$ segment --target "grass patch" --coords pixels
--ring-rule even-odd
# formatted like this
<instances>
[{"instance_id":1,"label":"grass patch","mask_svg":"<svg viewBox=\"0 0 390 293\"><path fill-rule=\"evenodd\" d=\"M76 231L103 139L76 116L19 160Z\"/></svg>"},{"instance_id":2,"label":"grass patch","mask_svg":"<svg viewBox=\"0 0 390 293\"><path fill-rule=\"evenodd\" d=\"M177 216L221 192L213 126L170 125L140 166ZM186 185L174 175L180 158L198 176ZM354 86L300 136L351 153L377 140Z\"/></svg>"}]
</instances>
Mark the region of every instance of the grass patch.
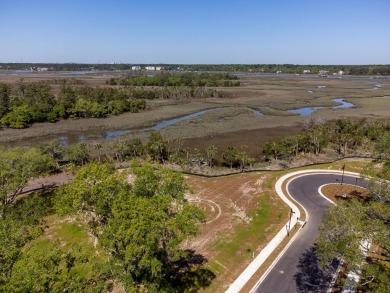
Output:
<instances>
[{"instance_id":1,"label":"grass patch","mask_svg":"<svg viewBox=\"0 0 390 293\"><path fill-rule=\"evenodd\" d=\"M105 263L108 259L108 255L104 251L102 247L94 240L93 236L86 232L87 228L86 224L74 217L65 217L63 218L56 215L53 215L46 217L47 227L43 235L31 242L28 246L36 246L43 250L47 247L51 241L58 241L62 252L65 253L71 249L73 254L78 258L84 258L89 260L83 263L77 264L72 270L72 274L75 274L81 277L88 277L92 276L92 270L93 266Z\"/></svg>"},{"instance_id":2,"label":"grass patch","mask_svg":"<svg viewBox=\"0 0 390 293\"><path fill-rule=\"evenodd\" d=\"M238 276L253 259L253 251L257 255L272 238L275 232L278 231L287 219L289 210L276 195L274 188L274 184L279 176L279 172L270 174L266 173L268 175L267 180L263 182L262 189L258 196L257 207L247 212L248 216L253 220L248 224L239 223L234 229L232 233L223 236L216 240L213 245L213 250L217 252L214 257L209 261L208 266L217 276L213 283L203 292L224 292L229 284Z\"/></svg>"}]
</instances>

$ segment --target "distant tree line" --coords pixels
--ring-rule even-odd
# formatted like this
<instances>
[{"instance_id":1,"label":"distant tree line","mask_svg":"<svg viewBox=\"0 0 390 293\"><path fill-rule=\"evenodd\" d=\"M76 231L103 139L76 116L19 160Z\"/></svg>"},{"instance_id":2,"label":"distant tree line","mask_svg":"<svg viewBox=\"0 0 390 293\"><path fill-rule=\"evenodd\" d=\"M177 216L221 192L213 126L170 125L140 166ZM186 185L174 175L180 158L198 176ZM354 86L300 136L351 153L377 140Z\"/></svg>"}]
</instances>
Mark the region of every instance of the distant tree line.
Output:
<instances>
[{"instance_id":1,"label":"distant tree line","mask_svg":"<svg viewBox=\"0 0 390 293\"><path fill-rule=\"evenodd\" d=\"M106 71L125 70L131 70L134 65L143 67L150 66L161 66L165 70L174 71L211 71L234 72L254 72L275 73L280 70L282 73L299 74L303 73L303 70L310 70L311 74L317 74L321 70L325 70L331 73L335 73L341 70L348 75L390 75L390 65L306 65L284 64L89 64L67 63L62 64L56 63L0 63L0 70L21 70L30 69L30 67L44 67L51 71L85 71L102 70Z\"/></svg>"},{"instance_id":2,"label":"distant tree line","mask_svg":"<svg viewBox=\"0 0 390 293\"><path fill-rule=\"evenodd\" d=\"M239 86L240 84L237 76L235 76L223 73L187 73L169 74L165 73L151 76L135 76L112 78L107 81L108 84L113 85L145 86L176 86L211 87L222 87Z\"/></svg>"},{"instance_id":3,"label":"distant tree line","mask_svg":"<svg viewBox=\"0 0 390 293\"><path fill-rule=\"evenodd\" d=\"M390 75L390 65L306 65L284 64L242 64L208 65L198 64L200 65L181 65L179 66L181 70L196 71L212 71L235 72L258 73L275 73L279 71L282 73L291 74L303 74L303 70L309 70L310 74L317 75L321 70L328 71L330 75L334 73L338 73L339 71L343 71L345 75ZM165 69L170 70L168 69L175 70L175 66L164 66Z\"/></svg>"}]
</instances>

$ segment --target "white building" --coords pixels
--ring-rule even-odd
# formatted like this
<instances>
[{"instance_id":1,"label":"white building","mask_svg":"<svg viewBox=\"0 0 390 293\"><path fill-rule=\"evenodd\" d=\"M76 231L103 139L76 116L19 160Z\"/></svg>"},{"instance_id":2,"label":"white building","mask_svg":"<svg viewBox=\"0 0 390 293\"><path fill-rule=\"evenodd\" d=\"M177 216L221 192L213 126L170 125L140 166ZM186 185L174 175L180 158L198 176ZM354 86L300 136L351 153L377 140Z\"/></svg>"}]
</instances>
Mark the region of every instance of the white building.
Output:
<instances>
[{"instance_id":1,"label":"white building","mask_svg":"<svg viewBox=\"0 0 390 293\"><path fill-rule=\"evenodd\" d=\"M156 71L160 71L164 68L160 66L159 66L157 68L156 66Z\"/></svg>"},{"instance_id":2,"label":"white building","mask_svg":"<svg viewBox=\"0 0 390 293\"><path fill-rule=\"evenodd\" d=\"M324 77L328 75L329 71L325 70L320 70L319 72L319 76L323 76Z\"/></svg>"},{"instance_id":3,"label":"white building","mask_svg":"<svg viewBox=\"0 0 390 293\"><path fill-rule=\"evenodd\" d=\"M139 66L132 66L132 70L141 70L141 67Z\"/></svg>"},{"instance_id":4,"label":"white building","mask_svg":"<svg viewBox=\"0 0 390 293\"><path fill-rule=\"evenodd\" d=\"M310 70L303 70L303 74L310 74Z\"/></svg>"},{"instance_id":5,"label":"white building","mask_svg":"<svg viewBox=\"0 0 390 293\"><path fill-rule=\"evenodd\" d=\"M344 71L340 70L338 73L338 75L344 75Z\"/></svg>"},{"instance_id":6,"label":"white building","mask_svg":"<svg viewBox=\"0 0 390 293\"><path fill-rule=\"evenodd\" d=\"M152 71L156 70L155 66L148 66L144 68L147 69L145 70Z\"/></svg>"}]
</instances>

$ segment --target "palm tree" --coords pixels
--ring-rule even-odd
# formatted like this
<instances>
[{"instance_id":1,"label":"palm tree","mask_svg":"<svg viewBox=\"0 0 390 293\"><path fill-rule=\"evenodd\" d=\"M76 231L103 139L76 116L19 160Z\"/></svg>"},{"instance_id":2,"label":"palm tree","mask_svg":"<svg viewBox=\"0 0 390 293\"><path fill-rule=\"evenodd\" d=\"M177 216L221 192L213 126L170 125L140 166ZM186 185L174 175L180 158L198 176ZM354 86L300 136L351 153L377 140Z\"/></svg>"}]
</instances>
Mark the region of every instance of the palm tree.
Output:
<instances>
[{"instance_id":1,"label":"palm tree","mask_svg":"<svg viewBox=\"0 0 390 293\"><path fill-rule=\"evenodd\" d=\"M210 169L212 166L212 162L216 155L218 151L218 148L216 146L213 145L209 146L206 150L207 155L208 159Z\"/></svg>"},{"instance_id":2,"label":"palm tree","mask_svg":"<svg viewBox=\"0 0 390 293\"><path fill-rule=\"evenodd\" d=\"M101 151L103 147L103 144L99 142L98 142L94 144L94 149L98 151L98 158L100 164L101 161Z\"/></svg>"}]
</instances>

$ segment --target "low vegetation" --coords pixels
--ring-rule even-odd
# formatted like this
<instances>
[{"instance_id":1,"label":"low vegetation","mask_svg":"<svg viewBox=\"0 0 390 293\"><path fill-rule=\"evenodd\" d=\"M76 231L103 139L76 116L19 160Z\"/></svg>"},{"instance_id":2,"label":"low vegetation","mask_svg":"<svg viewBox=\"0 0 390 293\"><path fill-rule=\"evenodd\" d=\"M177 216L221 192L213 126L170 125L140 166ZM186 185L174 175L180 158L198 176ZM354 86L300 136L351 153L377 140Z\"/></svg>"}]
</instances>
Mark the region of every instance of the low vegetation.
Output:
<instances>
[{"instance_id":1,"label":"low vegetation","mask_svg":"<svg viewBox=\"0 0 390 293\"><path fill-rule=\"evenodd\" d=\"M161 74L150 76L133 76L114 78L109 79L107 83L111 85L145 86L172 86L211 87L220 87L239 86L240 84L237 76L221 73L185 73L169 74L163 73L165 74Z\"/></svg>"}]
</instances>

